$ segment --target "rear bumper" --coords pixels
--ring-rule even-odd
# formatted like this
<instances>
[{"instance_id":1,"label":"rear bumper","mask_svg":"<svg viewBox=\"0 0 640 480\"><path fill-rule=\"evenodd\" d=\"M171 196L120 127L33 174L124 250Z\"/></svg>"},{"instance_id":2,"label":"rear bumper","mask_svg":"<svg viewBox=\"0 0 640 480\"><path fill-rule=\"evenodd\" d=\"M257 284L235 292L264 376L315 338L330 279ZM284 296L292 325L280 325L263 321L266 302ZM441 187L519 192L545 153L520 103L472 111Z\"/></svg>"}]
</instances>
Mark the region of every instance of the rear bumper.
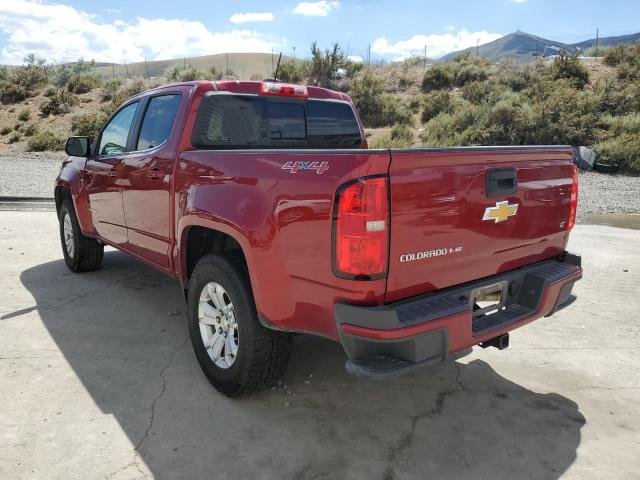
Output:
<instances>
[{"instance_id":1,"label":"rear bumper","mask_svg":"<svg viewBox=\"0 0 640 480\"><path fill-rule=\"evenodd\" d=\"M574 283L582 277L581 258L576 255L566 253L561 260L549 260L433 293L381 306L367 307L345 304L335 304L335 318L341 342L349 358L347 369L355 374L371 376L385 376L403 373L418 366L442 362L452 353L457 352L499 336L543 316L549 316L573 302L576 298L570 293ZM500 285L504 293L504 309L489 315L474 314L471 300L479 289Z\"/></svg>"}]
</instances>

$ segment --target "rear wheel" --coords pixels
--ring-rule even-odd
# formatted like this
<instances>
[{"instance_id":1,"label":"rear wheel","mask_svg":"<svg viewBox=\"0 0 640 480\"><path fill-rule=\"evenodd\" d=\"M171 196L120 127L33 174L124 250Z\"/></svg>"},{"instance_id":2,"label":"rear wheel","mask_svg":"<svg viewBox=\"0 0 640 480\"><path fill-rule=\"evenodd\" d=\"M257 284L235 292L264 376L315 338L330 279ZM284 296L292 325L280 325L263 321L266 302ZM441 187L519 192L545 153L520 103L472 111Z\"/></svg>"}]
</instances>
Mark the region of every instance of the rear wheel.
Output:
<instances>
[{"instance_id":1,"label":"rear wheel","mask_svg":"<svg viewBox=\"0 0 640 480\"><path fill-rule=\"evenodd\" d=\"M243 262L235 256L206 255L197 263L190 281L188 297L188 314L189 332L196 357L204 373L216 389L230 397L244 395L273 385L285 370L291 353L291 334L267 330L259 324L248 277Z\"/></svg>"},{"instance_id":2,"label":"rear wheel","mask_svg":"<svg viewBox=\"0 0 640 480\"><path fill-rule=\"evenodd\" d=\"M82 234L77 218L73 204L69 198L64 198L58 214L60 227L60 238L65 262L69 269L75 272L91 271L98 269L101 265L103 259L104 245L93 239Z\"/></svg>"}]
</instances>

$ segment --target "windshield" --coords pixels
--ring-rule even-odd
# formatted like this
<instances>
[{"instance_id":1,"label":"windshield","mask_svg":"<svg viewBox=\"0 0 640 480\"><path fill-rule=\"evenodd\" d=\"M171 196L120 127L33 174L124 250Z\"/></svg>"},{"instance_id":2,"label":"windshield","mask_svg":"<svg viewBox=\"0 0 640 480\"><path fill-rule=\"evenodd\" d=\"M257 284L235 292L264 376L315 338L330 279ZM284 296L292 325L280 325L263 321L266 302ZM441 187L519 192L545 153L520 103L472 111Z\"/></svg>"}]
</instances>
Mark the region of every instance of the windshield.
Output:
<instances>
[{"instance_id":1,"label":"windshield","mask_svg":"<svg viewBox=\"0 0 640 480\"><path fill-rule=\"evenodd\" d=\"M198 148L356 148L361 146L362 141L359 127L353 110L350 104L344 102L291 98L225 94L206 94L203 100L198 113L192 141L193 145Z\"/></svg>"}]
</instances>

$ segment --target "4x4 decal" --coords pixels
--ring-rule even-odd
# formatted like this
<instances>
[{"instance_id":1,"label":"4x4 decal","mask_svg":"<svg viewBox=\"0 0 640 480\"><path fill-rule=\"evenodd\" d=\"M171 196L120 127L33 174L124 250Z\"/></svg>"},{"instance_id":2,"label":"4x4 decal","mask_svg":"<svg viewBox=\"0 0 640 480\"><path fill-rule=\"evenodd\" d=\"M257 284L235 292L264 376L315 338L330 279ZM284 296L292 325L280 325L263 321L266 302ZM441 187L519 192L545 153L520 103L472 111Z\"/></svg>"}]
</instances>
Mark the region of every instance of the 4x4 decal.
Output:
<instances>
[{"instance_id":1,"label":"4x4 decal","mask_svg":"<svg viewBox=\"0 0 640 480\"><path fill-rule=\"evenodd\" d=\"M315 161L310 162L298 161L289 161L284 164L281 168L285 170L289 170L293 174L297 173L300 170L315 170L316 174L322 175L329 168L329 164L325 161L321 162Z\"/></svg>"}]
</instances>

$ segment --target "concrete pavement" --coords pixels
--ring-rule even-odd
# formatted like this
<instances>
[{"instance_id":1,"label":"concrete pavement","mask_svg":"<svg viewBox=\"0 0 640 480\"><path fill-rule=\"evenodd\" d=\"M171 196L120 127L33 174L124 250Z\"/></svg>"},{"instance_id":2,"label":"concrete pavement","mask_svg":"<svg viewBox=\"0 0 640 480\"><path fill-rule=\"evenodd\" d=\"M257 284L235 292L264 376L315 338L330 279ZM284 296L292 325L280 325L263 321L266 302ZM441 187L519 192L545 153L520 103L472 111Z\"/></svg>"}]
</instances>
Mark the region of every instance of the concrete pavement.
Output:
<instances>
[{"instance_id":1,"label":"concrete pavement","mask_svg":"<svg viewBox=\"0 0 640 480\"><path fill-rule=\"evenodd\" d=\"M579 299L569 308L512 333L509 350L477 349L459 360L387 381L360 380L344 372L344 354L338 345L322 338L296 336L292 361L282 386L241 400L230 400L217 393L201 374L187 339L184 303L175 282L118 252L108 251L101 271L79 275L68 272L61 257L55 213L2 211L0 220L0 479L10 479L242 478L377 479L447 478L638 479L640 468L640 294L640 231L579 224L574 231L569 248L584 255L585 278L575 286Z\"/></svg>"}]
</instances>

